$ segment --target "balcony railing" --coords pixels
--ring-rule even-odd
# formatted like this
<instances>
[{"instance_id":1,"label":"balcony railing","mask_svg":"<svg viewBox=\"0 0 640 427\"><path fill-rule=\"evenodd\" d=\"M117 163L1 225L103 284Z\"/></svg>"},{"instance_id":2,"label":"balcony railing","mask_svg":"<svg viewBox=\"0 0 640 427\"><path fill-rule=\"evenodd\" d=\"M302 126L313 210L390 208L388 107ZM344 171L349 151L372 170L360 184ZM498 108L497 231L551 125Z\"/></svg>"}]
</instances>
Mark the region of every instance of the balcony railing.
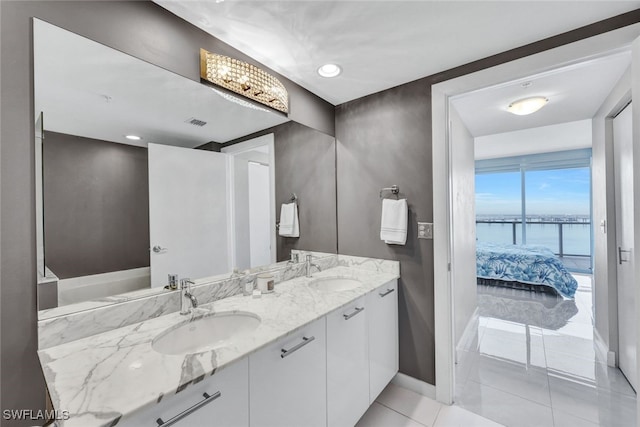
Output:
<instances>
[{"instance_id":1,"label":"balcony railing","mask_svg":"<svg viewBox=\"0 0 640 427\"><path fill-rule=\"evenodd\" d=\"M527 230L528 243L532 243L531 240L538 240L535 233L529 228L538 225L555 225L557 228L557 236L555 239L557 243L557 252L553 251L560 257L582 257L591 258L591 223L578 221L530 221L526 222ZM587 234L584 238L584 249L586 249L586 253L565 253L565 226L575 226L577 225L584 226ZM476 220L476 228L478 224L511 224L511 240L514 245L518 243L518 233L522 226L522 220ZM541 243L536 242L536 244L545 244ZM554 250L553 246L551 249Z\"/></svg>"}]
</instances>

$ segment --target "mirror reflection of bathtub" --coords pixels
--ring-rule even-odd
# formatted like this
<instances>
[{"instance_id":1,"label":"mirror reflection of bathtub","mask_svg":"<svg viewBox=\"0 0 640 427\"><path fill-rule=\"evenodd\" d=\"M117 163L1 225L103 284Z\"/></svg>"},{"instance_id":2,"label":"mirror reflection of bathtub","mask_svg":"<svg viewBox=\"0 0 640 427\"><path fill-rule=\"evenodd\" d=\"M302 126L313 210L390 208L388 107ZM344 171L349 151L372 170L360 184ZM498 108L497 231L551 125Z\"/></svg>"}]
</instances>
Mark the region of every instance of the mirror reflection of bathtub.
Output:
<instances>
[{"instance_id":1,"label":"mirror reflection of bathtub","mask_svg":"<svg viewBox=\"0 0 640 427\"><path fill-rule=\"evenodd\" d=\"M164 291L168 272L195 279L230 275L233 269L248 269L288 259L291 248L336 253L335 184L335 138L294 122L284 115L170 72L34 18L34 66L36 123L36 146L38 211L38 297L40 310L74 303L82 310L88 300L115 303ZM276 225L280 207L295 192L299 196L300 238L277 237ZM299 166L312 158L314 167L310 170ZM143 138L138 140L126 139L134 134ZM63 308L65 313L73 311L73 306Z\"/></svg>"}]
</instances>

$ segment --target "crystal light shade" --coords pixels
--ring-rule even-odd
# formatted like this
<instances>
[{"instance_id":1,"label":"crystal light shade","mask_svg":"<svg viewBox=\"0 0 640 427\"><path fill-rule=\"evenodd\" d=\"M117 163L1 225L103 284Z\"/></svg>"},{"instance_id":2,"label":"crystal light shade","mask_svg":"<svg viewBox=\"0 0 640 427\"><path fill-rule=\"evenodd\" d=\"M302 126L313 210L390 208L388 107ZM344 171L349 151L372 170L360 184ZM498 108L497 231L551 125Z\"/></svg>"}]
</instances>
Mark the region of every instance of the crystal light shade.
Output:
<instances>
[{"instance_id":1,"label":"crystal light shade","mask_svg":"<svg viewBox=\"0 0 640 427\"><path fill-rule=\"evenodd\" d=\"M288 93L283 84L275 77L257 67L237 59L212 53L201 48L200 53L201 79L221 87L284 113L288 113Z\"/></svg>"},{"instance_id":2,"label":"crystal light shade","mask_svg":"<svg viewBox=\"0 0 640 427\"><path fill-rule=\"evenodd\" d=\"M507 110L511 113L517 115L526 115L531 114L539 110L547 104L548 100L546 97L538 96L539 97L534 97L522 99L513 102L508 106Z\"/></svg>"}]
</instances>

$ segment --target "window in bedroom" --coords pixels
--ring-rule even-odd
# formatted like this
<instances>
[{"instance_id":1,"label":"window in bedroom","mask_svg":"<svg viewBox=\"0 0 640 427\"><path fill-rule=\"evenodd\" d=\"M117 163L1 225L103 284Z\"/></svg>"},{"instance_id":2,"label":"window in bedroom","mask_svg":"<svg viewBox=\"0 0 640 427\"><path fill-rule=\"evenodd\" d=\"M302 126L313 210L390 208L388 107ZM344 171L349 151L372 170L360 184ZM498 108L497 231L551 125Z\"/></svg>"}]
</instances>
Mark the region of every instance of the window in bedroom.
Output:
<instances>
[{"instance_id":1,"label":"window in bedroom","mask_svg":"<svg viewBox=\"0 0 640 427\"><path fill-rule=\"evenodd\" d=\"M592 260L591 185L591 150L587 149L476 161L476 228L478 241L517 244L544 245L556 253L571 272L591 272Z\"/></svg>"}]
</instances>

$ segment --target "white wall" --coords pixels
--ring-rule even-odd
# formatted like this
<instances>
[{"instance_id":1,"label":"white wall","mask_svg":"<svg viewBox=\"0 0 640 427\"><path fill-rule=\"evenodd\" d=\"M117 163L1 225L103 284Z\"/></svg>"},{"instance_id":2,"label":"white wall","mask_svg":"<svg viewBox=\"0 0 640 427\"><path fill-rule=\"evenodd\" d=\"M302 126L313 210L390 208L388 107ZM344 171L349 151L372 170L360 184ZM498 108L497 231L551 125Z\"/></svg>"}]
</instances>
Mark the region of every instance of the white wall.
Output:
<instances>
[{"instance_id":1,"label":"white wall","mask_svg":"<svg viewBox=\"0 0 640 427\"><path fill-rule=\"evenodd\" d=\"M498 134L475 137L475 160L496 158L561 151L585 148L590 148L592 144L592 136L591 119L565 123Z\"/></svg>"},{"instance_id":2,"label":"white wall","mask_svg":"<svg viewBox=\"0 0 640 427\"><path fill-rule=\"evenodd\" d=\"M467 129L453 106L450 111L451 129L452 199L453 234L452 245L452 272L454 307L454 330L455 344L458 344L468 323L472 318L477 306L476 261L475 188L474 139Z\"/></svg>"},{"instance_id":3,"label":"white wall","mask_svg":"<svg viewBox=\"0 0 640 427\"><path fill-rule=\"evenodd\" d=\"M612 125L610 114L620 109L630 97L631 85L631 69L628 69L598 110L592 121L592 183L593 205L592 218L594 225L594 306L595 330L609 351L617 352L618 343L617 328L616 248L615 209L613 164ZM601 221L605 221L605 227L600 227Z\"/></svg>"}]
</instances>

